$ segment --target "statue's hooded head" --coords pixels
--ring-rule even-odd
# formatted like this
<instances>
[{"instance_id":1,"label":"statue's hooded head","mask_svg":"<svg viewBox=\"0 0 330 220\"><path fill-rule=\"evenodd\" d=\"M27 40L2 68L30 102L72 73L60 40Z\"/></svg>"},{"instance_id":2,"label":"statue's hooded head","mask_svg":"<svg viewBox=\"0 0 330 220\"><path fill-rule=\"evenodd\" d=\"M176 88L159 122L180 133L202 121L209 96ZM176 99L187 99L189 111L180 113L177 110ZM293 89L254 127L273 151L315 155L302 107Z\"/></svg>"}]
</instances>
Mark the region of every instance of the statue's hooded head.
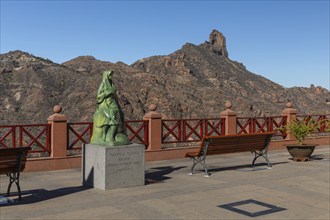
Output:
<instances>
[{"instance_id":1,"label":"statue's hooded head","mask_svg":"<svg viewBox=\"0 0 330 220\"><path fill-rule=\"evenodd\" d=\"M105 70L103 73L103 80L112 80L112 77L114 73L114 71L110 70Z\"/></svg>"}]
</instances>

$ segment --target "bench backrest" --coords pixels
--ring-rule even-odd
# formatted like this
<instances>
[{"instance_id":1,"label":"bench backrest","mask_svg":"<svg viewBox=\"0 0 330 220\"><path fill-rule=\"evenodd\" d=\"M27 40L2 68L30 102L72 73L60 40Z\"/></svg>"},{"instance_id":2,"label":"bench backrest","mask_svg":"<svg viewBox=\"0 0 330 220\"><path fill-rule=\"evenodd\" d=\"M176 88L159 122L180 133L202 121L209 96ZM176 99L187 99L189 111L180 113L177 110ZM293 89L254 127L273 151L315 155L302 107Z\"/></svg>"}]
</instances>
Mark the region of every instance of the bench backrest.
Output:
<instances>
[{"instance_id":1,"label":"bench backrest","mask_svg":"<svg viewBox=\"0 0 330 220\"><path fill-rule=\"evenodd\" d=\"M235 135L213 136L207 136L203 138L199 151L199 154L203 154L206 146L208 147L206 155L209 155L223 153L221 154L227 153L231 153L256 150L260 151L268 147L271 138L274 134L274 132L266 132L264 133L245 134Z\"/></svg>"},{"instance_id":2,"label":"bench backrest","mask_svg":"<svg viewBox=\"0 0 330 220\"><path fill-rule=\"evenodd\" d=\"M20 147L16 148L12 148L0 149L0 174L5 174L9 173L20 172L24 170L26 162L28 151L32 149L29 147Z\"/></svg>"}]
</instances>

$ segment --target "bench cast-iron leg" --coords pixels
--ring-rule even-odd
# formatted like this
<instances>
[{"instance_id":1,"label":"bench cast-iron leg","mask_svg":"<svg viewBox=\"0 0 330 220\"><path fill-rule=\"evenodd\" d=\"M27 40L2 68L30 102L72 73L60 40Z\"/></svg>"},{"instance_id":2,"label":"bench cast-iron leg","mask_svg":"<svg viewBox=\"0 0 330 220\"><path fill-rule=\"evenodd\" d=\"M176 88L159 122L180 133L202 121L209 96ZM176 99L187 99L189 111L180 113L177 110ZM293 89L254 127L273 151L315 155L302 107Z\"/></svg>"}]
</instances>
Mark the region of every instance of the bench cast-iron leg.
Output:
<instances>
[{"instance_id":1,"label":"bench cast-iron leg","mask_svg":"<svg viewBox=\"0 0 330 220\"><path fill-rule=\"evenodd\" d=\"M255 164L255 160L256 161L258 157L262 156L265 160L266 160L269 170L272 166L268 158L267 154L267 150L264 150L259 152L253 151L255 154L255 156L252 163L253 168Z\"/></svg>"},{"instance_id":2,"label":"bench cast-iron leg","mask_svg":"<svg viewBox=\"0 0 330 220\"><path fill-rule=\"evenodd\" d=\"M21 200L21 191L19 183L19 173L10 173L9 175L8 173L9 179L10 177L9 184L7 190L7 195L9 198L10 194L10 190L13 183L15 182L15 183L17 187L18 192L19 200Z\"/></svg>"},{"instance_id":3,"label":"bench cast-iron leg","mask_svg":"<svg viewBox=\"0 0 330 220\"><path fill-rule=\"evenodd\" d=\"M202 164L203 168L204 168L205 174L204 176L207 177L209 177L209 175L205 161L206 156L205 158L205 156L200 156L202 157L196 157L198 158L192 157L191 157L193 160L193 164L191 168L191 172L188 174L191 175L193 174L193 171L195 167L198 163Z\"/></svg>"},{"instance_id":4,"label":"bench cast-iron leg","mask_svg":"<svg viewBox=\"0 0 330 220\"><path fill-rule=\"evenodd\" d=\"M195 158L191 157L192 160L193 158L193 164L191 168L191 173L190 171L189 175L193 175L193 171L195 166L196 166L197 162Z\"/></svg>"},{"instance_id":5,"label":"bench cast-iron leg","mask_svg":"<svg viewBox=\"0 0 330 220\"><path fill-rule=\"evenodd\" d=\"M197 157L191 157L193 156L189 157L193 159L193 164L191 168L191 173L188 174L191 175L193 174L194 166L195 168L196 164L201 163L204 169L205 173L204 177L209 177L209 175L205 161L206 157L206 155L208 148L209 142L208 140L205 144L203 151L201 155Z\"/></svg>"}]
</instances>

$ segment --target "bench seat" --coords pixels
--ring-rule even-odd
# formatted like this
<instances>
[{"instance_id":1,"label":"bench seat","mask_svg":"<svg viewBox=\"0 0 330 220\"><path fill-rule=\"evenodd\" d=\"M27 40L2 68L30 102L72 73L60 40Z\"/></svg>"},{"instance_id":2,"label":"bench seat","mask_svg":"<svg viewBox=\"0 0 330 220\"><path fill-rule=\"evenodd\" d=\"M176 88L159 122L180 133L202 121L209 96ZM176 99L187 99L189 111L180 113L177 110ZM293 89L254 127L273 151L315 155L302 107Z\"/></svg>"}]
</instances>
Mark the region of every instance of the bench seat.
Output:
<instances>
[{"instance_id":1,"label":"bench seat","mask_svg":"<svg viewBox=\"0 0 330 220\"><path fill-rule=\"evenodd\" d=\"M205 161L207 155L211 155L231 153L242 152L251 151L249 152L254 152L254 158L251 164L254 166L256 159L261 156L265 159L269 167L271 167L267 154L269 144L272 137L275 133L273 132L267 132L263 133L245 134L234 135L212 136L207 136L203 138L200 144L198 151L194 152L187 152L185 156L193 159L193 163L190 174L192 175L195 167L199 162L204 168L205 172L205 176L209 176L209 175Z\"/></svg>"}]
</instances>

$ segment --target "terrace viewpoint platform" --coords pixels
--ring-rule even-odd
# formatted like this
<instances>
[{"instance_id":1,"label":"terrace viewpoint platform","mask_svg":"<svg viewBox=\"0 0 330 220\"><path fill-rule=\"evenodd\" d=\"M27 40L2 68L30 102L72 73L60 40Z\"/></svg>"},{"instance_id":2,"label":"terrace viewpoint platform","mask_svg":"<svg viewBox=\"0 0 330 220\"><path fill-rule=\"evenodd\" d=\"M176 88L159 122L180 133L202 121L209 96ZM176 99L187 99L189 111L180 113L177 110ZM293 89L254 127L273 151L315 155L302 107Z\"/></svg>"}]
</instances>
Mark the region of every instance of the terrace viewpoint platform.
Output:
<instances>
[{"instance_id":1,"label":"terrace viewpoint platform","mask_svg":"<svg viewBox=\"0 0 330 220\"><path fill-rule=\"evenodd\" d=\"M184 159L150 162L145 163L146 186L110 190L106 191L81 186L81 174L80 169L23 173L21 177L22 196L23 200L0 206L0 219L300 219L329 219L330 195L329 181L330 163L330 146L317 146L311 162L295 162L289 159L290 157L286 150L272 150L268 154L273 167L269 170L262 159L258 159L255 172L250 165L253 157L249 152L221 155L209 156L206 161L211 173L211 177L205 178L202 168L192 176L188 175L191 163L190 159ZM7 177L2 175L0 181L1 195L5 196L8 181ZM16 186L12 186L12 191L16 193ZM14 194L11 199L17 198Z\"/></svg>"}]
</instances>

